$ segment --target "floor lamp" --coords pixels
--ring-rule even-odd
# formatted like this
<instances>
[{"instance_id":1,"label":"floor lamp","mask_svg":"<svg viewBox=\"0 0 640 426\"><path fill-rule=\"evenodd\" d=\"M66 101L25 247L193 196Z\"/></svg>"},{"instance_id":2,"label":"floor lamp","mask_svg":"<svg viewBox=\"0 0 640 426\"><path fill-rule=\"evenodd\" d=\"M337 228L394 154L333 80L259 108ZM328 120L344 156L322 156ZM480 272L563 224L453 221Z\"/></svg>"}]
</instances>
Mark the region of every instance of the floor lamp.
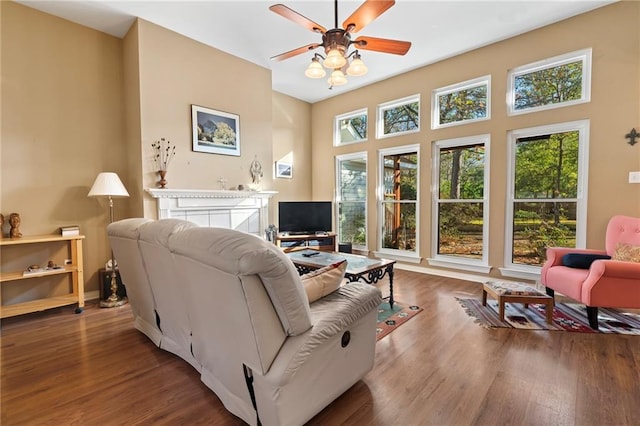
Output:
<instances>
[{"instance_id":1,"label":"floor lamp","mask_svg":"<svg viewBox=\"0 0 640 426\"><path fill-rule=\"evenodd\" d=\"M117 174L112 172L102 172L97 177L88 195L90 197L108 197L109 205L109 223L113 223L114 219L113 208L113 198L129 197L129 194ZM127 297L120 298L117 294L116 265L112 248L111 251L111 278L110 285L111 295L105 300L100 301L100 307L114 307L123 305L127 303Z\"/></svg>"}]
</instances>

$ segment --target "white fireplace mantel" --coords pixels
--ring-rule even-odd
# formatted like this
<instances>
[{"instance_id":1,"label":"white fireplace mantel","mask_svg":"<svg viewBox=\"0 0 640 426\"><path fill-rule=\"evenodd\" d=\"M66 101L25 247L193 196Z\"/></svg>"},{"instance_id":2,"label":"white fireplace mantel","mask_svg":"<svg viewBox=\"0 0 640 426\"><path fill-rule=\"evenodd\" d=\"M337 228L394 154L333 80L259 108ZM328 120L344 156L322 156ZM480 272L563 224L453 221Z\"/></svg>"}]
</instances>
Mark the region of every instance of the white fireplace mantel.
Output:
<instances>
[{"instance_id":1,"label":"white fireplace mantel","mask_svg":"<svg viewBox=\"0 0 640 426\"><path fill-rule=\"evenodd\" d=\"M204 227L224 227L262 236L268 225L268 207L269 199L276 195L278 191L246 191L224 190L172 189L148 189L144 190L156 199L158 218L178 218L190 221Z\"/></svg>"}]
</instances>

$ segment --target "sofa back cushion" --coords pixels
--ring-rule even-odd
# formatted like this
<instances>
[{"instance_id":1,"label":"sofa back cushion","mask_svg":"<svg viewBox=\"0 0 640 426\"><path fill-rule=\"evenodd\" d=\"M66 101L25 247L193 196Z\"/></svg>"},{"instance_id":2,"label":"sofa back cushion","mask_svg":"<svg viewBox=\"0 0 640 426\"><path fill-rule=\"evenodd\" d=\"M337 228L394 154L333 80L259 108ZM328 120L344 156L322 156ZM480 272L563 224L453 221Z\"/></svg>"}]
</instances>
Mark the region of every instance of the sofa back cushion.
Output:
<instances>
[{"instance_id":1,"label":"sofa back cushion","mask_svg":"<svg viewBox=\"0 0 640 426\"><path fill-rule=\"evenodd\" d=\"M640 247L640 218L630 217L628 216L618 215L612 217L608 224L606 234L606 253L614 259L616 259L616 251L618 248L619 244L634 247Z\"/></svg>"},{"instance_id":2,"label":"sofa back cushion","mask_svg":"<svg viewBox=\"0 0 640 426\"><path fill-rule=\"evenodd\" d=\"M188 311L184 296L185 283L183 278L177 273L173 258L168 246L169 237L186 229L197 228L197 225L187 221L178 219L164 219L146 223L140 227L139 247L154 296L159 320L159 325L163 333L162 348L182 357L189 362L193 363L190 352L191 338L191 329L189 324Z\"/></svg>"},{"instance_id":3,"label":"sofa back cushion","mask_svg":"<svg viewBox=\"0 0 640 426\"><path fill-rule=\"evenodd\" d=\"M291 337L303 333L311 327L309 304L298 273L293 264L276 246L256 236L225 228L199 228L189 229L172 235L169 240L169 246L173 252L210 266L225 273L237 276L258 275L270 298L271 303L279 318L284 332Z\"/></svg>"},{"instance_id":4,"label":"sofa back cushion","mask_svg":"<svg viewBox=\"0 0 640 426\"><path fill-rule=\"evenodd\" d=\"M161 333L156 320L156 307L148 276L144 267L139 249L139 235L140 227L152 221L149 219L133 218L118 221L108 225L107 230L109 241L115 257L123 282L126 286L127 294L134 317L135 327L149 337L156 345L160 345Z\"/></svg>"}]
</instances>

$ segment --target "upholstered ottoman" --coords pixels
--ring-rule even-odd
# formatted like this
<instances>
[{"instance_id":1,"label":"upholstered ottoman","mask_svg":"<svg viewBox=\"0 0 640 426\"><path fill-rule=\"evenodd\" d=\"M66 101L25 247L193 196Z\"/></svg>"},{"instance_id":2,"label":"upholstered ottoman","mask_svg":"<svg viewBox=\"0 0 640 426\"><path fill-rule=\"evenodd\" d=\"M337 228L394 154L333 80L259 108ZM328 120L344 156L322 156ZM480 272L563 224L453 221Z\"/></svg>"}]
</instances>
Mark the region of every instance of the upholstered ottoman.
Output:
<instances>
[{"instance_id":1,"label":"upholstered ottoman","mask_svg":"<svg viewBox=\"0 0 640 426\"><path fill-rule=\"evenodd\" d=\"M504 303L523 303L527 308L529 303L544 304L546 313L546 320L548 324L552 324L552 319L554 303L553 298L539 291L535 288L525 283L501 281L488 281L483 284L482 305L486 307L487 294L489 294L498 301L500 321L504 321Z\"/></svg>"}]
</instances>

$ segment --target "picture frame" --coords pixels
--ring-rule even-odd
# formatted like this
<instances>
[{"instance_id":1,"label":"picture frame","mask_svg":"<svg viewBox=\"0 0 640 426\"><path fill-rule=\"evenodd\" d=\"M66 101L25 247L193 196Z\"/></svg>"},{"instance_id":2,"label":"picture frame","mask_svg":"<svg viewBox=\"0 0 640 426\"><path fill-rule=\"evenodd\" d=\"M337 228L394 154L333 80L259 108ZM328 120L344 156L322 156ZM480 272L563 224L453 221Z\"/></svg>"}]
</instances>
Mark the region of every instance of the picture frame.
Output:
<instances>
[{"instance_id":1,"label":"picture frame","mask_svg":"<svg viewBox=\"0 0 640 426\"><path fill-rule=\"evenodd\" d=\"M200 152L225 155L240 156L240 137L239 116L235 114L220 111L196 105L192 105L192 148L194 152Z\"/></svg>"},{"instance_id":2,"label":"picture frame","mask_svg":"<svg viewBox=\"0 0 640 426\"><path fill-rule=\"evenodd\" d=\"M292 177L292 163L290 162L280 161L276 161L275 165L276 173L276 178L286 178L291 179Z\"/></svg>"}]
</instances>

